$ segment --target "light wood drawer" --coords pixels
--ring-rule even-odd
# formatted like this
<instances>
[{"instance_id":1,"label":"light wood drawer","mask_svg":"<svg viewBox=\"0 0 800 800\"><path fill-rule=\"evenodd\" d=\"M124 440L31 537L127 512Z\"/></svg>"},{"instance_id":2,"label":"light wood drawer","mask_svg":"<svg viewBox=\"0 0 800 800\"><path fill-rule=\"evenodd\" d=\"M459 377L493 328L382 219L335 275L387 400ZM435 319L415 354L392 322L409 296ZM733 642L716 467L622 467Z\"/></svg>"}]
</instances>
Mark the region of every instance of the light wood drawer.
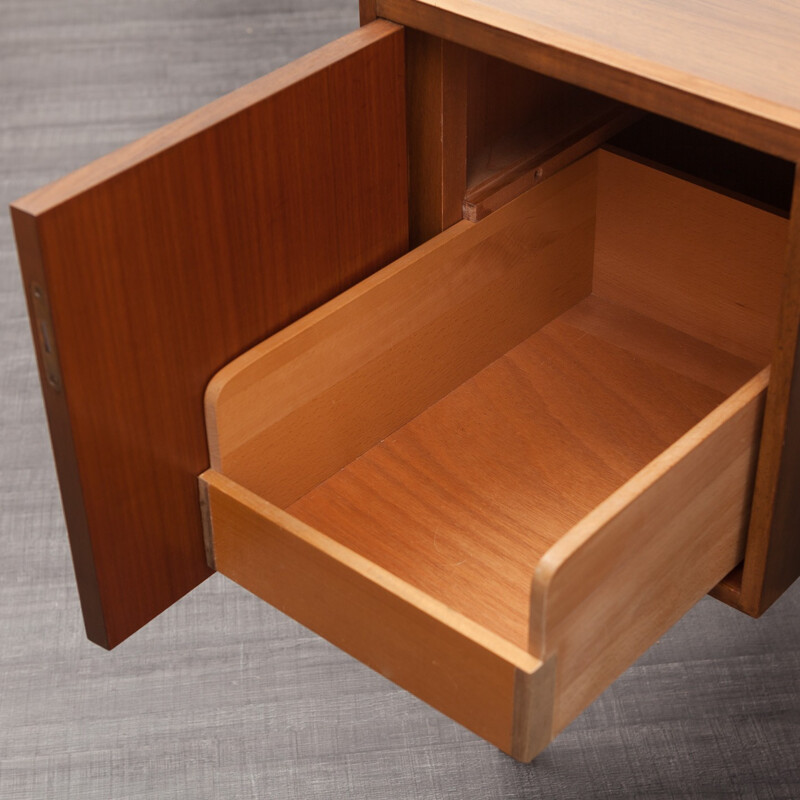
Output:
<instances>
[{"instance_id":1,"label":"light wood drawer","mask_svg":"<svg viewBox=\"0 0 800 800\"><path fill-rule=\"evenodd\" d=\"M200 478L209 518L209 547L215 568L517 758L528 761L685 612L742 560L788 226L780 217L609 152L598 150L479 222L456 225L251 349L217 373L205 394L211 468Z\"/></svg>"}]
</instances>

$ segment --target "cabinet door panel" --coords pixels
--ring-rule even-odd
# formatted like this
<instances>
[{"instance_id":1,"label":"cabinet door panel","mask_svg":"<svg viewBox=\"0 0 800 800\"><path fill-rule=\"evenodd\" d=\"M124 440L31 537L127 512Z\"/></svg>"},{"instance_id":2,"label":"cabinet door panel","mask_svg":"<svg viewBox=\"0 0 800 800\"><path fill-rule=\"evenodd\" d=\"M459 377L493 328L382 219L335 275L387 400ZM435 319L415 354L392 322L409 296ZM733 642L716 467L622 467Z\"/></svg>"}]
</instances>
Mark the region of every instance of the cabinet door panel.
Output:
<instances>
[{"instance_id":1,"label":"cabinet door panel","mask_svg":"<svg viewBox=\"0 0 800 800\"><path fill-rule=\"evenodd\" d=\"M89 638L111 648L208 576L195 478L207 465L202 392L213 373L239 353L407 250L407 201L403 29L379 20L16 202L12 211L78 583Z\"/></svg>"}]
</instances>

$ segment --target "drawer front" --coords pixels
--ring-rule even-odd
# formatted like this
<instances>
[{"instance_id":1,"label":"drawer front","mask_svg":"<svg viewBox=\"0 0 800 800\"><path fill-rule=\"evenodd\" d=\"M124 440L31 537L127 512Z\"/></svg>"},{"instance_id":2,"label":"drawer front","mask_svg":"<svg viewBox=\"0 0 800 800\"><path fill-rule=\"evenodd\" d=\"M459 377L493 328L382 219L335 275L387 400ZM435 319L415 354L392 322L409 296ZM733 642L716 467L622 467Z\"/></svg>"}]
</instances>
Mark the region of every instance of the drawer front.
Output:
<instances>
[{"instance_id":1,"label":"drawer front","mask_svg":"<svg viewBox=\"0 0 800 800\"><path fill-rule=\"evenodd\" d=\"M49 344L39 346L40 370L87 632L99 645L114 646L208 576L197 499L196 477L207 465L202 403L204 387L215 370L259 340L404 252L407 247L407 209L403 29L378 21L275 72L13 204L12 212L35 339L44 324Z\"/></svg>"},{"instance_id":2,"label":"drawer front","mask_svg":"<svg viewBox=\"0 0 800 800\"><path fill-rule=\"evenodd\" d=\"M210 518L214 533L214 555L217 570L513 756L526 760L549 742L553 689L553 668L495 635L216 472L210 470L201 477L207 493Z\"/></svg>"}]
</instances>

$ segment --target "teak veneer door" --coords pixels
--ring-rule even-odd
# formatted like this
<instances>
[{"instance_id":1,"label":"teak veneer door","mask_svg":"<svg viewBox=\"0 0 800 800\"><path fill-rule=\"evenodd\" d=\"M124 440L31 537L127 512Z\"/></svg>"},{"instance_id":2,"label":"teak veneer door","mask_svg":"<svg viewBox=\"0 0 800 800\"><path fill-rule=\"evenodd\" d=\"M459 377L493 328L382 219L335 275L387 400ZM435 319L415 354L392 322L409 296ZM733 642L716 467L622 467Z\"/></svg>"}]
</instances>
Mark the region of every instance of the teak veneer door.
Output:
<instances>
[{"instance_id":1,"label":"teak veneer door","mask_svg":"<svg viewBox=\"0 0 800 800\"><path fill-rule=\"evenodd\" d=\"M209 378L228 360L406 251L408 235L403 29L379 20L16 202L12 211L87 634L94 642L111 648L210 575L205 559L196 477L208 466L202 396Z\"/></svg>"}]
</instances>

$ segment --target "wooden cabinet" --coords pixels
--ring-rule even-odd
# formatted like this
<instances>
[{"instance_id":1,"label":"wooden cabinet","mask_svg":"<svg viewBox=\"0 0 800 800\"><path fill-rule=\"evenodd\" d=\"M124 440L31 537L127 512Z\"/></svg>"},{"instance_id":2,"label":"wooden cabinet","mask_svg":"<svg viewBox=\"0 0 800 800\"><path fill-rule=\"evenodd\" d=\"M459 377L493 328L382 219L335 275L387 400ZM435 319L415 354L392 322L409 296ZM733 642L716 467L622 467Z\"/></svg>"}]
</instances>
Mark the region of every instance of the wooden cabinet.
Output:
<instances>
[{"instance_id":1,"label":"wooden cabinet","mask_svg":"<svg viewBox=\"0 0 800 800\"><path fill-rule=\"evenodd\" d=\"M753 615L761 614L800 573L796 368L798 313L797 213L789 213L800 132L794 88L733 71L724 85L718 65L701 60L689 35L682 73L666 31L643 56L635 24L590 37L566 11L560 27L521 4L430 3L390 0L375 7L384 18L15 203L12 210L87 633L111 648L206 577L214 567L518 758L528 760L707 591ZM747 68L763 68L756 47Z\"/></svg>"}]
</instances>

